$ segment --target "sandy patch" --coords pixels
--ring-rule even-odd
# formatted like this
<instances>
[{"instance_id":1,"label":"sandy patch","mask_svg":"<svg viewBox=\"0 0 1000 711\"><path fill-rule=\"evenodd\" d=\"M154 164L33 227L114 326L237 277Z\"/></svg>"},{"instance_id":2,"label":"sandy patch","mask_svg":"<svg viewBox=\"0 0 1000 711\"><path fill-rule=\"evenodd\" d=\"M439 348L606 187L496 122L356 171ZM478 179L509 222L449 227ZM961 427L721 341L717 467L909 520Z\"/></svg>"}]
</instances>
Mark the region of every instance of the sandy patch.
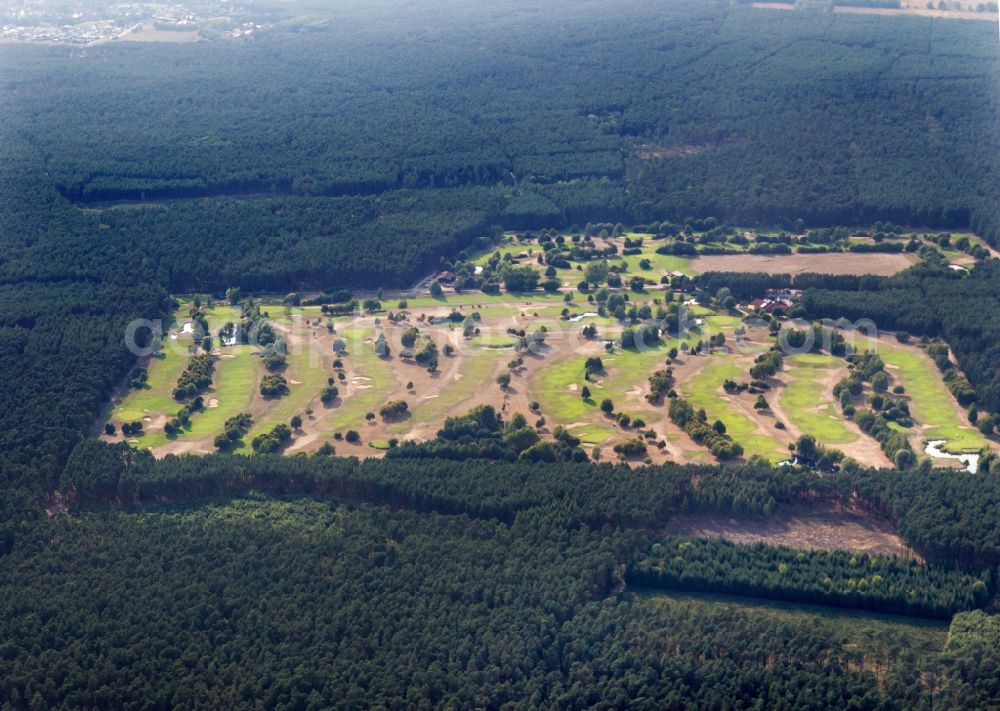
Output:
<instances>
[{"instance_id":1,"label":"sandy patch","mask_svg":"<svg viewBox=\"0 0 1000 711\"><path fill-rule=\"evenodd\" d=\"M208 401L207 406L209 408L215 408L219 407L219 403L218 399L214 398L213 398Z\"/></svg>"}]
</instances>

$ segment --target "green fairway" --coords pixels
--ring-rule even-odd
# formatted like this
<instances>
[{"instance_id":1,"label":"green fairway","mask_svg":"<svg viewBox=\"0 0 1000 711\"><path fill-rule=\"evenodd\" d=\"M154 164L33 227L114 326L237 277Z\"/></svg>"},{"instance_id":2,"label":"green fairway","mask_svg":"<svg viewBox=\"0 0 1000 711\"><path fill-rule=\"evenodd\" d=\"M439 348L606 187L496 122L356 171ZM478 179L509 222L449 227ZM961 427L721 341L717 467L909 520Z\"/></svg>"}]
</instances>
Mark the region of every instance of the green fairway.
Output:
<instances>
[{"instance_id":1,"label":"green fairway","mask_svg":"<svg viewBox=\"0 0 1000 711\"><path fill-rule=\"evenodd\" d=\"M785 359L785 373L789 378L789 382L780 392L780 404L789 419L802 433L812 435L822 445L846 444L856 440L858 436L845 426L838 406L830 399L825 398L825 389L823 378L830 370L844 368L844 361L833 356L818 354L804 354Z\"/></svg>"},{"instance_id":2,"label":"green fairway","mask_svg":"<svg viewBox=\"0 0 1000 711\"><path fill-rule=\"evenodd\" d=\"M555 424L569 425L575 422L587 420L598 412L597 403L606 396L600 385L585 383L584 378L584 366L587 356L574 356L563 360L547 364L532 381L532 387L535 397L542 405L543 413ZM585 384L592 391L592 397L588 400L584 400L579 393Z\"/></svg>"},{"instance_id":3,"label":"green fairway","mask_svg":"<svg viewBox=\"0 0 1000 711\"><path fill-rule=\"evenodd\" d=\"M632 276L642 276L658 282L661 275L666 273L679 272L689 276L695 273L691 266L690 258L672 255L663 255L655 253L656 245L647 239L644 243L642 253L638 255L629 255L615 258L610 262L614 264L623 261L628 265L627 275ZM640 263L646 259L650 265L650 269L642 269Z\"/></svg>"},{"instance_id":4,"label":"green fairway","mask_svg":"<svg viewBox=\"0 0 1000 711\"><path fill-rule=\"evenodd\" d=\"M621 398L629 391L639 386L645 393L648 383L648 378L653 372L668 367L666 362L669 349L679 345L679 341L672 339L640 350L627 349L618 351L613 355L602 357L607 373L601 384L604 390L602 397Z\"/></svg>"},{"instance_id":5,"label":"green fairway","mask_svg":"<svg viewBox=\"0 0 1000 711\"><path fill-rule=\"evenodd\" d=\"M334 355L320 352L317 344L311 342L308 346L290 346L286 358L288 366L283 374L289 384L289 393L283 397L270 400L259 400L254 426L246 438L248 442L256 435L266 433L279 423L287 424L294 415L305 417L305 410L310 407L317 411L323 407L320 401L320 393L333 373L331 365Z\"/></svg>"},{"instance_id":6,"label":"green fairway","mask_svg":"<svg viewBox=\"0 0 1000 711\"><path fill-rule=\"evenodd\" d=\"M491 305L491 313L494 313L493 305L507 306L512 307L511 312L516 313L515 307L531 304L548 304L561 303L565 297L560 293L551 294L540 290L529 294L486 294L479 291L472 291L446 295L438 298L427 296L408 297L404 299L407 304L407 310L412 312L424 309L453 306L457 307L461 306L466 307L463 311L468 310L469 306L483 305ZM383 306L388 309L397 310L395 301L385 300Z\"/></svg>"},{"instance_id":7,"label":"green fairway","mask_svg":"<svg viewBox=\"0 0 1000 711\"><path fill-rule=\"evenodd\" d=\"M175 439L193 439L212 438L223 431L225 420L250 409L260 368L260 361L254 353L256 349L250 346L241 345L224 348L215 365L212 388L203 394L206 409L191 416L191 425L173 438L168 438L164 432L148 433L138 440L141 448L157 447ZM171 418L182 405L174 401L173 407L162 413ZM217 406L210 406L215 401Z\"/></svg>"},{"instance_id":8,"label":"green fairway","mask_svg":"<svg viewBox=\"0 0 1000 711\"><path fill-rule=\"evenodd\" d=\"M530 254L529 258L532 258L539 253L540 249L537 242L520 244L514 241L509 236L505 236L504 242L481 252L473 257L471 260L476 265L483 266L487 264L495 253L500 253L502 259L507 253L515 257L520 253Z\"/></svg>"},{"instance_id":9,"label":"green fairway","mask_svg":"<svg viewBox=\"0 0 1000 711\"><path fill-rule=\"evenodd\" d=\"M726 425L727 433L744 448L746 459L756 454L774 462L787 458L787 450L765 435L757 434L757 424L731 406L719 393L722 383L727 379L737 379L746 375L745 370L733 359L724 355L710 356L712 360L690 381L683 386L684 396L695 409L704 409L708 414L710 422L719 419Z\"/></svg>"},{"instance_id":10,"label":"green fairway","mask_svg":"<svg viewBox=\"0 0 1000 711\"><path fill-rule=\"evenodd\" d=\"M599 444L614 434L609 421L607 425L591 424L595 417L601 417L597 406L605 398L610 398L617 408L633 416L638 414L646 418L656 414L656 407L644 405L637 407L624 405L628 395L637 388L646 393L650 374L667 366L667 355L671 348L680 346L682 342L692 345L714 333L732 330L740 322L737 317L726 315L711 315L705 310L705 325L688 334L683 341L676 339L665 340L641 349L618 350L613 354L599 353L606 370L591 384L583 380L587 355L577 355L547 364L534 377L531 383L533 395L542 405L544 414L553 423L565 426L585 422L574 433L585 440ZM590 389L592 398L585 400L579 394L585 384Z\"/></svg>"},{"instance_id":11,"label":"green fairway","mask_svg":"<svg viewBox=\"0 0 1000 711\"><path fill-rule=\"evenodd\" d=\"M928 426L921 433L926 440L945 440L944 449L952 452L977 451L988 443L985 437L962 417L961 409L947 388L937 367L925 354L879 342L877 351L886 364L888 370L906 389L906 393L910 396L912 414L920 425Z\"/></svg>"},{"instance_id":12,"label":"green fairway","mask_svg":"<svg viewBox=\"0 0 1000 711\"><path fill-rule=\"evenodd\" d=\"M157 447L175 439L192 439L212 436L221 431L226 418L249 408L255 386L259 365L251 346L219 347L215 333L227 321L238 321L240 309L224 304L205 309L215 344L215 365L211 388L202 395L206 407L203 411L192 414L190 427L170 438L162 431L148 432L138 439L137 446L144 448ZM193 338L182 330L188 319L180 315L186 314L191 302L190 298L180 299L176 323L164 340L162 352L151 360L148 366L147 388L130 391L120 405L112 411L111 420L117 423L143 420L145 425L162 417L168 420L174 417L184 404L173 399L172 393L179 377L191 359L187 349ZM213 400L218 403L218 407L207 407Z\"/></svg>"},{"instance_id":13,"label":"green fairway","mask_svg":"<svg viewBox=\"0 0 1000 711\"><path fill-rule=\"evenodd\" d=\"M212 389L204 396L207 404L213 399L218 401L218 407L210 407L192 417L192 428L182 437L213 437L223 431L226 420L242 412L249 411L256 392L257 380L262 369L260 360L255 354L256 348L244 345L225 348L217 364Z\"/></svg>"},{"instance_id":14,"label":"green fairway","mask_svg":"<svg viewBox=\"0 0 1000 711\"><path fill-rule=\"evenodd\" d=\"M346 326L337 333L350 344L356 344L351 351L342 358L351 375L364 379L354 385L356 391L344 398L345 386L338 382L338 386L341 390L341 399L332 407L328 408L321 404L316 408L316 416L319 420L318 428L321 433L331 435L335 432L350 428L357 429L362 432L366 413L375 412L387 401L397 384L394 361L377 357L371 344L363 344L363 338L374 338L374 330Z\"/></svg>"},{"instance_id":15,"label":"green fairway","mask_svg":"<svg viewBox=\"0 0 1000 711\"><path fill-rule=\"evenodd\" d=\"M130 391L119 406L115 408L111 414L111 420L119 423L140 420L144 417L173 412L181 407L171 395L179 377L189 361L189 355L184 348L166 346L163 351L152 358L147 366L148 378L146 387Z\"/></svg>"},{"instance_id":16,"label":"green fairway","mask_svg":"<svg viewBox=\"0 0 1000 711\"><path fill-rule=\"evenodd\" d=\"M415 397L408 398L411 416L407 420L395 423L387 429L394 434L403 434L415 426L442 422L446 418L470 409L463 404L485 388L500 388L495 382L494 373L499 362L509 360L514 354L500 350L481 349L466 354L456 369L457 360L443 356L439 363L439 376L434 382L434 392L417 393ZM517 387L521 384L515 376L512 387Z\"/></svg>"}]
</instances>

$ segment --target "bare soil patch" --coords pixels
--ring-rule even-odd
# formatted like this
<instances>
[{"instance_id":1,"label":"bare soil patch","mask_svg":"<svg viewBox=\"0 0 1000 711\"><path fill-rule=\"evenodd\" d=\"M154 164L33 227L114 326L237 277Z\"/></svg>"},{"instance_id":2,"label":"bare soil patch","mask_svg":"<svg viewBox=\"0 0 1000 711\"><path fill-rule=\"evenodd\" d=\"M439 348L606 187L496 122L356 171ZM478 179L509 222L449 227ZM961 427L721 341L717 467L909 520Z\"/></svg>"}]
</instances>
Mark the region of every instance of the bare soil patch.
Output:
<instances>
[{"instance_id":1,"label":"bare soil patch","mask_svg":"<svg viewBox=\"0 0 1000 711\"><path fill-rule=\"evenodd\" d=\"M664 533L670 535L716 537L738 544L764 543L808 550L845 550L859 553L889 555L916 560L922 560L919 555L903 541L889 523L857 508L848 508L827 504L816 506L794 505L781 506L770 518L740 518L718 513L693 513L676 516L664 529Z\"/></svg>"},{"instance_id":2,"label":"bare soil patch","mask_svg":"<svg viewBox=\"0 0 1000 711\"><path fill-rule=\"evenodd\" d=\"M818 273L838 275L865 275L890 276L911 266L913 262L910 255L885 253L845 253L769 255L713 255L696 257L690 260L690 266L697 274L711 271L726 272L752 272L773 274Z\"/></svg>"}]
</instances>

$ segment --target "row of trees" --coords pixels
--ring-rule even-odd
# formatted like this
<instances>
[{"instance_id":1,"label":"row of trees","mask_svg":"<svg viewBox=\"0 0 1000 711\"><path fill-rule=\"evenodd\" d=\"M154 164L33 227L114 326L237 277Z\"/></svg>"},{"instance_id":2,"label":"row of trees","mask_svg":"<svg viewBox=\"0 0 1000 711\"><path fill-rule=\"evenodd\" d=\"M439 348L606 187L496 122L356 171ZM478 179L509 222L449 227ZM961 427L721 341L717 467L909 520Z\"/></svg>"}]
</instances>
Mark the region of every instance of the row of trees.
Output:
<instances>
[{"instance_id":1,"label":"row of trees","mask_svg":"<svg viewBox=\"0 0 1000 711\"><path fill-rule=\"evenodd\" d=\"M658 540L634 558L627 572L629 582L642 586L760 596L784 600L860 608L894 614L902 614L950 619L953 614L984 606L992 595L995 583L990 569L962 570L948 566L934 566L887 556L873 556L845 551L802 551L763 544L740 545L717 539L701 539L669 536Z\"/></svg>"}]
</instances>

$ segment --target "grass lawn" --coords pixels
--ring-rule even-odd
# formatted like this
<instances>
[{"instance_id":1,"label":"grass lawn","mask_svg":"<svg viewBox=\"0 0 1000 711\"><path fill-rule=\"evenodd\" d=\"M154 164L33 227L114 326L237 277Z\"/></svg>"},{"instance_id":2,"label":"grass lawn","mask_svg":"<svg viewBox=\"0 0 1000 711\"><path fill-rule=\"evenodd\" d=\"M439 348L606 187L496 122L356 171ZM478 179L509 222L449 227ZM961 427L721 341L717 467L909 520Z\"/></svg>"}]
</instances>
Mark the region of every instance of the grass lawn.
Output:
<instances>
[{"instance_id":1,"label":"grass lawn","mask_svg":"<svg viewBox=\"0 0 1000 711\"><path fill-rule=\"evenodd\" d=\"M642 276L658 282L662 274L677 271L690 276L695 273L691 267L690 259L682 256L657 254L655 250L659 244L651 242L647 239L644 243L641 254L637 255L618 256L609 261L613 264L623 261L628 265L627 276ZM641 269L640 262L645 259L650 263L650 269Z\"/></svg>"},{"instance_id":2,"label":"grass lawn","mask_svg":"<svg viewBox=\"0 0 1000 711\"><path fill-rule=\"evenodd\" d=\"M779 445L766 435L757 434L757 424L731 406L728 401L722 399L719 393L722 383L727 379L736 379L745 375L745 371L735 360L724 355L709 356L712 360L690 381L682 386L684 396L695 409L706 409L710 423L718 418L726 425L727 433L737 442L743 446L747 458L757 454L773 462L781 461L789 456L787 449Z\"/></svg>"},{"instance_id":3,"label":"grass lawn","mask_svg":"<svg viewBox=\"0 0 1000 711\"><path fill-rule=\"evenodd\" d=\"M584 366L587 356L574 356L563 360L547 364L538 373L531 383L535 397L542 406L542 412L553 425L558 424L567 425L580 421L586 421L599 412L598 405L601 399L608 396L600 386L584 383ZM585 384L592 391L592 396L588 401L581 398L580 391ZM576 390L570 389L575 384Z\"/></svg>"},{"instance_id":4,"label":"grass lawn","mask_svg":"<svg viewBox=\"0 0 1000 711\"><path fill-rule=\"evenodd\" d=\"M261 365L253 347L241 345L221 349L222 356L216 362L212 388L203 394L206 409L192 415L190 428L177 435L175 439L193 439L212 438L223 431L225 420L237 414L250 410L256 388L257 378ZM139 447L146 448L161 446L171 440L162 432L144 435L139 441ZM174 407L165 414L173 414L181 406L175 402ZM214 399L218 402L218 407L208 407L209 402Z\"/></svg>"},{"instance_id":5,"label":"grass lawn","mask_svg":"<svg viewBox=\"0 0 1000 711\"><path fill-rule=\"evenodd\" d=\"M412 429L414 425L441 422L447 417L462 414L469 408L462 404L475 397L478 392L485 388L500 388L495 382L494 373L499 362L510 360L514 354L501 350L482 349L466 354L460 362L443 355L439 360L439 376L434 382L434 392L419 393L408 399L411 416L407 420L393 424L387 429L394 434L402 434ZM521 387L516 375L512 380L513 387ZM419 368L415 365L407 367Z\"/></svg>"},{"instance_id":6,"label":"grass lawn","mask_svg":"<svg viewBox=\"0 0 1000 711\"><path fill-rule=\"evenodd\" d=\"M821 445L847 444L856 440L857 436L845 426L838 406L832 401L824 402L825 388L823 379L830 369L844 368L844 361L831 355L813 354L803 354L786 359L786 373L793 378L781 392L780 403L790 421L804 433L814 436Z\"/></svg>"},{"instance_id":7,"label":"grass lawn","mask_svg":"<svg viewBox=\"0 0 1000 711\"><path fill-rule=\"evenodd\" d=\"M926 440L946 440L945 448L950 452L977 451L987 444L987 440L974 426L970 425L961 413L962 408L956 402L945 384L937 367L925 354L901 347L878 343L878 352L887 365L887 371L905 387L911 399L911 411L918 423L931 426L921 432Z\"/></svg>"},{"instance_id":8,"label":"grass lawn","mask_svg":"<svg viewBox=\"0 0 1000 711\"><path fill-rule=\"evenodd\" d=\"M248 443L254 436L268 432L279 423L289 424L290 419L295 415L301 415L305 420L305 410L310 407L319 411L323 406L319 399L322 389L326 386L328 377L335 375L331 367L333 354L321 353L314 342L308 346L290 347L286 357L288 366L281 374L289 381L289 393L281 398L264 400L257 391L255 395L257 415L252 429L245 439Z\"/></svg>"},{"instance_id":9,"label":"grass lawn","mask_svg":"<svg viewBox=\"0 0 1000 711\"><path fill-rule=\"evenodd\" d=\"M321 418L319 429L324 435L347 429L357 429L363 433L364 417L367 412L376 412L387 401L397 384L393 362L377 357L371 344L361 344L364 338L375 338L373 329L364 330L353 327L344 327L337 332L350 344L359 344L342 358L348 371L348 376L359 376L367 378L354 393L344 397L346 385L338 383L342 396L333 407L327 408L321 404L316 409L315 417Z\"/></svg>"}]
</instances>

